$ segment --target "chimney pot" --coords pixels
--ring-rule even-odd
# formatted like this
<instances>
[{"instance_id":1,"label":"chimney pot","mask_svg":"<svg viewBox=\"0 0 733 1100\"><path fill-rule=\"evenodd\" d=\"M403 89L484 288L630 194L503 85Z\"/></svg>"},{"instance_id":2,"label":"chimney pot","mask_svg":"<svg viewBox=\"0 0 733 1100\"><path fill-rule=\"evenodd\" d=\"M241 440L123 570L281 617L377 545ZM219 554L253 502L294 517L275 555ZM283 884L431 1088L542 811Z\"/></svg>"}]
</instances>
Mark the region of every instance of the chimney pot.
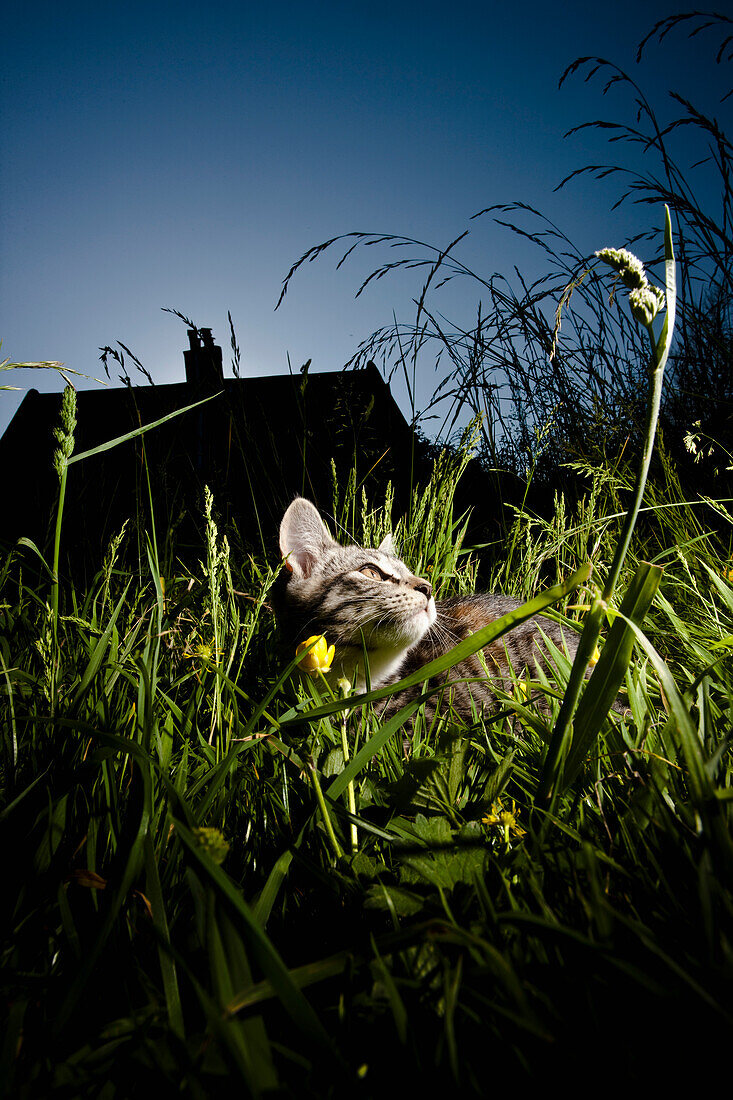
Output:
<instances>
[{"instance_id":1,"label":"chimney pot","mask_svg":"<svg viewBox=\"0 0 733 1100\"><path fill-rule=\"evenodd\" d=\"M197 330L188 329L190 348L183 351L184 357L187 382L205 391L210 390L221 389L224 380L223 371L222 351L214 342L211 328L205 328ZM203 347L200 340L203 339Z\"/></svg>"}]
</instances>

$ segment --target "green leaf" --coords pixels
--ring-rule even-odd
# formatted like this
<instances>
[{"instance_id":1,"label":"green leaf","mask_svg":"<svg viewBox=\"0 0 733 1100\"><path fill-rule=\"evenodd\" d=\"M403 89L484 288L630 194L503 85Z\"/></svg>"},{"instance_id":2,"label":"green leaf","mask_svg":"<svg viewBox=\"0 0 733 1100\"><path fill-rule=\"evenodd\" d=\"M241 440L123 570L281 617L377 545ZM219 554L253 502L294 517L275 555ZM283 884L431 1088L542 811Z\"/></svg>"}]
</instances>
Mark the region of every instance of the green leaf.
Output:
<instances>
[{"instance_id":1,"label":"green leaf","mask_svg":"<svg viewBox=\"0 0 733 1100\"><path fill-rule=\"evenodd\" d=\"M421 910L425 903L425 898L420 895L401 887L380 884L371 885L367 891L364 903L365 908L384 910L399 916L413 916Z\"/></svg>"},{"instance_id":2,"label":"green leaf","mask_svg":"<svg viewBox=\"0 0 733 1100\"><path fill-rule=\"evenodd\" d=\"M328 1035L311 1007L294 983L279 954L252 911L233 882L222 868L214 863L189 829L181 821L175 821L176 831L205 880L210 882L219 898L226 901L238 919L239 926L245 932L252 951L264 973L271 983L284 1008L296 1025L320 1047L327 1049L336 1060L340 1061Z\"/></svg>"},{"instance_id":3,"label":"green leaf","mask_svg":"<svg viewBox=\"0 0 733 1100\"><path fill-rule=\"evenodd\" d=\"M484 872L487 851L485 837L478 823L471 823L455 833L451 829L450 824L445 817L426 818L418 814L414 824L414 837L425 849L424 854L414 851L414 845L410 846L409 854L403 854L404 840L394 847L394 854L401 864L400 880L404 884L426 882L435 887L451 890L459 883L473 884L476 877Z\"/></svg>"},{"instance_id":4,"label":"green leaf","mask_svg":"<svg viewBox=\"0 0 733 1100\"><path fill-rule=\"evenodd\" d=\"M628 619L627 623L637 641L647 654L659 679L664 692L671 718L680 736L680 742L688 773L690 792L695 802L699 805L714 798L714 789L706 768L703 753L691 715L667 665L654 647L634 622Z\"/></svg>"},{"instance_id":5,"label":"green leaf","mask_svg":"<svg viewBox=\"0 0 733 1100\"><path fill-rule=\"evenodd\" d=\"M46 816L47 824L34 857L34 865L37 872L42 873L48 870L52 859L58 849L66 827L66 821L68 794L64 794L50 805L47 811L42 811L42 816Z\"/></svg>"},{"instance_id":6,"label":"green leaf","mask_svg":"<svg viewBox=\"0 0 733 1100\"><path fill-rule=\"evenodd\" d=\"M190 405L175 411L155 421L142 426L132 431L86 451L74 455L68 459L67 466L82 460L113 448L127 441L142 435L151 430L208 402L219 396L222 391L219 392Z\"/></svg>"},{"instance_id":7,"label":"green leaf","mask_svg":"<svg viewBox=\"0 0 733 1100\"><path fill-rule=\"evenodd\" d=\"M604 647L583 694L574 718L572 740L561 781L565 787L572 782L595 741L624 680L632 655L634 636L625 619L641 626L659 586L663 572L662 567L641 563L622 601L621 614L615 619Z\"/></svg>"},{"instance_id":8,"label":"green leaf","mask_svg":"<svg viewBox=\"0 0 733 1100\"><path fill-rule=\"evenodd\" d=\"M326 793L329 798L335 801L346 789L349 783L383 747L390 738L409 720L430 695L426 693L400 710L374 733L349 763L340 775L335 778L329 786Z\"/></svg>"},{"instance_id":9,"label":"green leaf","mask_svg":"<svg viewBox=\"0 0 733 1100\"><path fill-rule=\"evenodd\" d=\"M299 989L339 975L354 964L354 952L348 951L311 963L290 970L290 975L294 983ZM248 986L237 993L226 1007L227 1016L277 996L269 981L265 980Z\"/></svg>"},{"instance_id":10,"label":"green leaf","mask_svg":"<svg viewBox=\"0 0 733 1100\"><path fill-rule=\"evenodd\" d=\"M53 1031L56 1036L61 1033L77 1003L118 918L120 910L138 874L144 858L144 841L149 828L151 805L151 769L135 755L138 766L133 773L139 781L135 799L136 806L128 810L129 824L129 841L126 849L117 848L117 888L106 891L110 896L105 915L93 943L86 950L82 961L71 982L67 993L55 1017Z\"/></svg>"},{"instance_id":11,"label":"green leaf","mask_svg":"<svg viewBox=\"0 0 733 1100\"><path fill-rule=\"evenodd\" d=\"M97 642L91 657L83 674L72 701L72 711L77 708L88 691L95 676L100 667L111 636L117 618L120 612L133 578L130 578L111 616L108 624L104 632Z\"/></svg>"},{"instance_id":12,"label":"green leaf","mask_svg":"<svg viewBox=\"0 0 733 1100\"><path fill-rule=\"evenodd\" d=\"M39 559L50 579L53 580L53 573L36 544L30 539L26 537L22 537L17 540L16 546L29 548Z\"/></svg>"},{"instance_id":13,"label":"green leaf","mask_svg":"<svg viewBox=\"0 0 733 1100\"><path fill-rule=\"evenodd\" d=\"M265 928L279 891L284 882L293 858L293 852L289 850L281 854L273 867L263 888L253 907L253 915L263 929Z\"/></svg>"},{"instance_id":14,"label":"green leaf","mask_svg":"<svg viewBox=\"0 0 733 1100\"><path fill-rule=\"evenodd\" d=\"M169 1022L172 1030L179 1038L184 1039L184 1023L175 962L169 950L170 944L170 936L158 869L152 840L148 834L144 842L146 877L146 893L151 905L153 921L163 941L158 943L158 955Z\"/></svg>"},{"instance_id":15,"label":"green leaf","mask_svg":"<svg viewBox=\"0 0 733 1100\"><path fill-rule=\"evenodd\" d=\"M733 589L718 576L706 562L701 561L702 566L708 573L714 585L724 604L729 611L733 612Z\"/></svg>"},{"instance_id":16,"label":"green leaf","mask_svg":"<svg viewBox=\"0 0 733 1100\"><path fill-rule=\"evenodd\" d=\"M386 993L392 1012L399 1041L404 1045L407 1041L408 1023L408 1014L393 977L387 965L380 955L375 941L372 936L372 944L375 956L372 966L375 975L382 985Z\"/></svg>"}]
</instances>

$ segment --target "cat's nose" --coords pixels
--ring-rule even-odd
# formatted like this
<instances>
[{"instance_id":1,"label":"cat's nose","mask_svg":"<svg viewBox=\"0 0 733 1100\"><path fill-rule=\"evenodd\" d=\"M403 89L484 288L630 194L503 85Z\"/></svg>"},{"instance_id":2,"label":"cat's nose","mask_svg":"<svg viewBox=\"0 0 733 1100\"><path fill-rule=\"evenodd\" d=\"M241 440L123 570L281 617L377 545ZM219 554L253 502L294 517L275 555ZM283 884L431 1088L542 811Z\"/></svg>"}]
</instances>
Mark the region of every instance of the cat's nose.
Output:
<instances>
[{"instance_id":1,"label":"cat's nose","mask_svg":"<svg viewBox=\"0 0 733 1100\"><path fill-rule=\"evenodd\" d=\"M430 582L424 578L414 577L412 580L412 585L413 589L423 594L429 600L432 594L432 586Z\"/></svg>"}]
</instances>

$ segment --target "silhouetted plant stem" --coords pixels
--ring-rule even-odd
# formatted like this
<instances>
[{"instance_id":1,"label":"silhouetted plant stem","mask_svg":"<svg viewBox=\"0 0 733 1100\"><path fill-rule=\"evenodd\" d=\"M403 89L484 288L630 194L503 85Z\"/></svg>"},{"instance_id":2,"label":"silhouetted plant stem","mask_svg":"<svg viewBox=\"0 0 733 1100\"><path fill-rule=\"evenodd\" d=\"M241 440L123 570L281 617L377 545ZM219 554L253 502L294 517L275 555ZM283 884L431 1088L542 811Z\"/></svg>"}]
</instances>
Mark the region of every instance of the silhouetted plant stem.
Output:
<instances>
[{"instance_id":1,"label":"silhouetted plant stem","mask_svg":"<svg viewBox=\"0 0 733 1100\"><path fill-rule=\"evenodd\" d=\"M52 568L51 609L53 641L53 655L51 673L51 699L55 699L56 680L59 662L58 647L59 566L61 533L69 459L73 453L76 422L76 390L68 383L63 392L60 419L60 423L53 431L58 445L54 454L54 465L59 477L59 496L56 517L53 551Z\"/></svg>"},{"instance_id":2,"label":"silhouetted plant stem","mask_svg":"<svg viewBox=\"0 0 733 1100\"><path fill-rule=\"evenodd\" d=\"M632 498L602 594L594 598L587 614L567 688L547 752L536 796L536 804L547 807L551 801L572 739L571 720L577 705L585 675L596 648L605 616L628 551L642 501L652 455L660 407L663 376L671 344L674 327L676 304L676 276L669 207L665 206L665 256L666 314L659 340L655 338L653 330L653 312L646 316L632 297L638 292L633 289L630 298L635 318L646 327L651 347L650 389L641 461ZM618 267L621 279L629 286L636 286L637 273L633 271L634 281L628 281Z\"/></svg>"},{"instance_id":3,"label":"silhouetted plant stem","mask_svg":"<svg viewBox=\"0 0 733 1100\"><path fill-rule=\"evenodd\" d=\"M53 550L52 569L53 577L51 595L51 605L53 621L53 631L54 645L57 645L58 623L59 579L58 571L59 567L61 532L67 480L67 467L65 463L61 473L56 519Z\"/></svg>"}]
</instances>

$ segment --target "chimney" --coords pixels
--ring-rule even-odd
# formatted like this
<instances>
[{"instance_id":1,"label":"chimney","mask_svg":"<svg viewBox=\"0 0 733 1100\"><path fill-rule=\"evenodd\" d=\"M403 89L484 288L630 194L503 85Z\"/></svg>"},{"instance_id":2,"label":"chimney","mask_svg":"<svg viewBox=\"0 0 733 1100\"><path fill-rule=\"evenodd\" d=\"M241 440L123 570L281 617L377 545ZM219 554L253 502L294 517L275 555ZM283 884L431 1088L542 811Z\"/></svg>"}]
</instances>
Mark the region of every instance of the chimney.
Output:
<instances>
[{"instance_id":1,"label":"chimney","mask_svg":"<svg viewBox=\"0 0 733 1100\"><path fill-rule=\"evenodd\" d=\"M214 390L222 388L224 379L223 372L222 349L214 344L211 328L203 328L199 330L193 329L188 329L189 349L183 351L184 357L187 383L201 390Z\"/></svg>"}]
</instances>

